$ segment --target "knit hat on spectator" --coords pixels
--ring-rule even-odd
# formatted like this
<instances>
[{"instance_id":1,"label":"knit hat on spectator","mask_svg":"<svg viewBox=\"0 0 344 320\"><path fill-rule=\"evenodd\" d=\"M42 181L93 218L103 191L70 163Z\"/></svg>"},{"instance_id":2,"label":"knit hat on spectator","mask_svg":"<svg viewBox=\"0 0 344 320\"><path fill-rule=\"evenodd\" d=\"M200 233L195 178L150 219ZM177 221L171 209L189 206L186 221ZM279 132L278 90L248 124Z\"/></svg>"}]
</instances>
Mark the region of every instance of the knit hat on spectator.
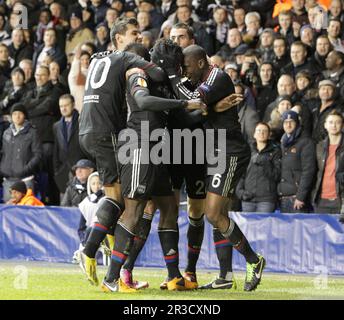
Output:
<instances>
[{"instance_id":1,"label":"knit hat on spectator","mask_svg":"<svg viewBox=\"0 0 344 320\"><path fill-rule=\"evenodd\" d=\"M90 168L95 169L96 167L94 163L90 160L86 159L82 159L78 161L72 168L73 172L74 171L78 168Z\"/></svg>"},{"instance_id":2,"label":"knit hat on spectator","mask_svg":"<svg viewBox=\"0 0 344 320\"><path fill-rule=\"evenodd\" d=\"M331 87L336 88L336 86L334 82L330 80L322 80L321 82L320 80L318 87L320 88L322 86L333 86Z\"/></svg>"},{"instance_id":3,"label":"knit hat on spectator","mask_svg":"<svg viewBox=\"0 0 344 320\"><path fill-rule=\"evenodd\" d=\"M17 181L19 182L15 182L10 188L12 190L18 191L19 192L25 195L27 193L27 189L26 184L22 181Z\"/></svg>"},{"instance_id":4,"label":"knit hat on spectator","mask_svg":"<svg viewBox=\"0 0 344 320\"><path fill-rule=\"evenodd\" d=\"M296 112L292 110L289 110L285 111L282 115L282 122L286 121L287 120L294 120L298 125L299 123L299 114Z\"/></svg>"},{"instance_id":5,"label":"knit hat on spectator","mask_svg":"<svg viewBox=\"0 0 344 320\"><path fill-rule=\"evenodd\" d=\"M27 111L24 105L20 103L15 103L12 107L10 112L11 116L13 112L18 111L22 112L27 120L28 117L27 116Z\"/></svg>"},{"instance_id":6,"label":"knit hat on spectator","mask_svg":"<svg viewBox=\"0 0 344 320\"><path fill-rule=\"evenodd\" d=\"M244 55L249 48L249 46L245 44L241 44L235 49L234 54L235 55Z\"/></svg>"},{"instance_id":7,"label":"knit hat on spectator","mask_svg":"<svg viewBox=\"0 0 344 320\"><path fill-rule=\"evenodd\" d=\"M292 103L291 97L288 95L280 95L282 96L278 96L276 100L276 105L279 105L279 103L285 100L290 101L288 102Z\"/></svg>"},{"instance_id":8,"label":"knit hat on spectator","mask_svg":"<svg viewBox=\"0 0 344 320\"><path fill-rule=\"evenodd\" d=\"M78 18L78 19L82 20L82 11L80 9L76 8L71 12L70 19L74 18Z\"/></svg>"}]
</instances>

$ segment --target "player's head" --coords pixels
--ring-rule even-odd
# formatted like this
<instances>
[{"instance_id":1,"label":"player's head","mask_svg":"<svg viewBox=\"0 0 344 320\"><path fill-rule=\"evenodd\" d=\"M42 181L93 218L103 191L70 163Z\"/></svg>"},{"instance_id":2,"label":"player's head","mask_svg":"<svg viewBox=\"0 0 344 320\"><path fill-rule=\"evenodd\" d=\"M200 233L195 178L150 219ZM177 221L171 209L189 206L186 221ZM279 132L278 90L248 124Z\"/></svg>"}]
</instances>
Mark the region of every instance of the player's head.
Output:
<instances>
[{"instance_id":1,"label":"player's head","mask_svg":"<svg viewBox=\"0 0 344 320\"><path fill-rule=\"evenodd\" d=\"M183 52L181 47L172 41L168 39L159 39L156 43L150 52L151 56L151 61L157 65L163 68L167 68L167 59L170 64L174 64L169 67L179 70L183 66L184 58Z\"/></svg>"},{"instance_id":2,"label":"player's head","mask_svg":"<svg viewBox=\"0 0 344 320\"><path fill-rule=\"evenodd\" d=\"M138 55L147 61L150 61L150 55L148 49L143 45L139 43L132 43L128 45L127 45L124 51L135 53L137 55Z\"/></svg>"},{"instance_id":3,"label":"player's head","mask_svg":"<svg viewBox=\"0 0 344 320\"><path fill-rule=\"evenodd\" d=\"M184 49L190 45L195 44L194 32L193 31L192 27L191 27L184 23L178 23L174 25L173 26L170 33L170 39Z\"/></svg>"},{"instance_id":4,"label":"player's head","mask_svg":"<svg viewBox=\"0 0 344 320\"><path fill-rule=\"evenodd\" d=\"M126 46L131 43L140 43L142 40L141 34L137 20L134 18L124 18L113 24L111 29L110 36L112 42L114 46L117 50L123 51Z\"/></svg>"},{"instance_id":5,"label":"player's head","mask_svg":"<svg viewBox=\"0 0 344 320\"><path fill-rule=\"evenodd\" d=\"M199 82L202 78L206 70L208 69L209 65L207 60L207 56L205 50L201 47L197 45L191 45L183 50L184 58L184 64L183 69L185 75L189 78L191 82L195 84Z\"/></svg>"}]
</instances>

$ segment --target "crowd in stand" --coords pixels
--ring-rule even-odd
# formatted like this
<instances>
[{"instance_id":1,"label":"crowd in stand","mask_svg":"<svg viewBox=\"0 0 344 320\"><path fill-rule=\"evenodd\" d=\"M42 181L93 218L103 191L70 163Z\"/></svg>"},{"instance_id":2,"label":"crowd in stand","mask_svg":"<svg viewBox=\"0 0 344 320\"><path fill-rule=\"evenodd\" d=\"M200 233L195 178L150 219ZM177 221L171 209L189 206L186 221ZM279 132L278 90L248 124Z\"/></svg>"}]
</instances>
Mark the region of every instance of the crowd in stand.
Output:
<instances>
[{"instance_id":1,"label":"crowd in stand","mask_svg":"<svg viewBox=\"0 0 344 320\"><path fill-rule=\"evenodd\" d=\"M78 141L78 117L83 105L84 86L92 53L113 49L109 39L111 25L123 16L137 18L142 36L142 44L150 49L158 38L169 38L172 26L180 22L192 27L196 43L205 49L211 62L223 69L232 77L236 92L244 94L244 99L237 108L243 134L252 147L252 157L246 174L238 185L236 193L244 211L271 212L278 208L283 212L344 213L344 142L342 136L344 108L344 19L343 0L296 0L284 1L262 0L247 1L239 0L81 0L77 1L57 0L34 0L22 1L0 1L0 113L1 154L0 173L3 179L3 202L13 201L11 185L23 180L28 189L34 191L46 205L77 206L87 195L87 180L95 165L86 160ZM18 26L24 4L27 9L29 21L26 29Z\"/></svg>"}]
</instances>

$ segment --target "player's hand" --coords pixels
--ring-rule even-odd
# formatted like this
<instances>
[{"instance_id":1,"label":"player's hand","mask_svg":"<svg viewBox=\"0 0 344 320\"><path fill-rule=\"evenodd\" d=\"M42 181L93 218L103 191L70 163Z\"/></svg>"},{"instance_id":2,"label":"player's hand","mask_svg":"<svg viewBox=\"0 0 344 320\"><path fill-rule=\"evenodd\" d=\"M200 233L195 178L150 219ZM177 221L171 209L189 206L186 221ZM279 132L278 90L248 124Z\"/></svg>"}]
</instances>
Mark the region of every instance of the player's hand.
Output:
<instances>
[{"instance_id":1,"label":"player's hand","mask_svg":"<svg viewBox=\"0 0 344 320\"><path fill-rule=\"evenodd\" d=\"M186 102L188 103L186 109L190 111L195 110L202 110L202 115L207 115L207 106L199 99L193 99Z\"/></svg>"},{"instance_id":2,"label":"player's hand","mask_svg":"<svg viewBox=\"0 0 344 320\"><path fill-rule=\"evenodd\" d=\"M294 209L299 210L305 205L305 203L297 199L295 199L294 206L293 205Z\"/></svg>"},{"instance_id":3,"label":"player's hand","mask_svg":"<svg viewBox=\"0 0 344 320\"><path fill-rule=\"evenodd\" d=\"M130 76L134 74L140 74L145 75L144 71L142 69L138 68L130 68L132 69L128 69L126 72L126 79L129 79Z\"/></svg>"},{"instance_id":4,"label":"player's hand","mask_svg":"<svg viewBox=\"0 0 344 320\"><path fill-rule=\"evenodd\" d=\"M238 105L239 103L243 101L244 97L242 94L238 94L234 93L226 97L220 101L215 105L214 110L216 112L223 112L233 107Z\"/></svg>"}]
</instances>

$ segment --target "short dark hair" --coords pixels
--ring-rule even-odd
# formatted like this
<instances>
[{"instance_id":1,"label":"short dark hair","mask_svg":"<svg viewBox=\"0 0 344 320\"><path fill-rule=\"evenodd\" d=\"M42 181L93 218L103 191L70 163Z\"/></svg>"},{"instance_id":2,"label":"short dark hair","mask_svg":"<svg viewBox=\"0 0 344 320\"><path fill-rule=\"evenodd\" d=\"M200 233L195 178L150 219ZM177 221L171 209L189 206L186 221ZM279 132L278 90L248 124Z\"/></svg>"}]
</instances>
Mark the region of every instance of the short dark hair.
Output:
<instances>
[{"instance_id":1,"label":"short dark hair","mask_svg":"<svg viewBox=\"0 0 344 320\"><path fill-rule=\"evenodd\" d=\"M266 127L267 129L268 127L268 131L270 134L271 130L271 129L268 123L264 122L258 122L255 127L255 129L260 125L262 125Z\"/></svg>"},{"instance_id":2,"label":"short dark hair","mask_svg":"<svg viewBox=\"0 0 344 320\"><path fill-rule=\"evenodd\" d=\"M75 101L75 100L73 96L73 95L66 93L68 94L64 94L59 97L59 100L64 99L69 99L73 104Z\"/></svg>"},{"instance_id":3,"label":"short dark hair","mask_svg":"<svg viewBox=\"0 0 344 320\"><path fill-rule=\"evenodd\" d=\"M341 65L344 65L344 53L340 51L334 50L333 51L337 57L337 58L341 59Z\"/></svg>"},{"instance_id":4,"label":"short dark hair","mask_svg":"<svg viewBox=\"0 0 344 320\"><path fill-rule=\"evenodd\" d=\"M138 43L132 43L128 45L127 45L125 49L123 50L125 51L134 53L138 55L147 61L150 61L150 55L148 50L142 44Z\"/></svg>"},{"instance_id":5,"label":"short dark hair","mask_svg":"<svg viewBox=\"0 0 344 320\"><path fill-rule=\"evenodd\" d=\"M191 45L187 47L183 50L183 51L184 56L190 55L196 59L200 60L204 60L206 62L208 61L206 51L201 46L197 45Z\"/></svg>"},{"instance_id":6,"label":"short dark hair","mask_svg":"<svg viewBox=\"0 0 344 320\"><path fill-rule=\"evenodd\" d=\"M25 81L25 74L23 70L19 67L15 67L11 72L11 76L12 76L16 73L20 73L23 77Z\"/></svg>"},{"instance_id":7,"label":"short dark hair","mask_svg":"<svg viewBox=\"0 0 344 320\"><path fill-rule=\"evenodd\" d=\"M193 28L188 25L184 23L179 22L179 23L174 24L172 27L172 29L185 29L187 32L189 39L195 39L194 34Z\"/></svg>"},{"instance_id":8,"label":"short dark hair","mask_svg":"<svg viewBox=\"0 0 344 320\"><path fill-rule=\"evenodd\" d=\"M117 47L116 39L115 38L117 34L119 34L124 35L128 29L128 25L133 25L137 27L138 27L138 22L136 18L121 18L113 24L113 25L110 32L110 38L114 46Z\"/></svg>"}]
</instances>

